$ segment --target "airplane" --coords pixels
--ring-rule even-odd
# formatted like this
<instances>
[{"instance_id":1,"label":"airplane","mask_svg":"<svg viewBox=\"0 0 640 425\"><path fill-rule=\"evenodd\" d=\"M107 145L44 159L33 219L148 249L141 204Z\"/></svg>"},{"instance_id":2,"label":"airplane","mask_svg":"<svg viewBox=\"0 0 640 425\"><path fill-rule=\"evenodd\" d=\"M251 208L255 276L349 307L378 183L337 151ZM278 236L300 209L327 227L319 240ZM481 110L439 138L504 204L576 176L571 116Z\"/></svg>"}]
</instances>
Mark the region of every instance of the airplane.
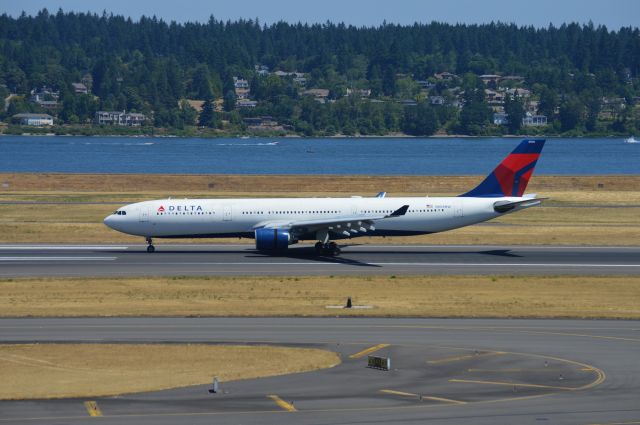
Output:
<instances>
[{"instance_id":1,"label":"airplane","mask_svg":"<svg viewBox=\"0 0 640 425\"><path fill-rule=\"evenodd\" d=\"M104 224L113 229L127 234L141 236L147 240L147 252L154 252L153 238L206 238L239 237L254 238L257 251L273 254L283 253L290 245L306 240L316 240L315 249L319 256L337 256L341 250L335 241L362 236L403 236L436 233L475 224L541 204L545 198L537 198L535 194L524 194L545 142L545 139L525 139L474 189L455 197L387 197L384 191L371 198L356 196L344 198L172 199L153 200L130 204L122 207L104 219Z\"/></svg>"}]
</instances>

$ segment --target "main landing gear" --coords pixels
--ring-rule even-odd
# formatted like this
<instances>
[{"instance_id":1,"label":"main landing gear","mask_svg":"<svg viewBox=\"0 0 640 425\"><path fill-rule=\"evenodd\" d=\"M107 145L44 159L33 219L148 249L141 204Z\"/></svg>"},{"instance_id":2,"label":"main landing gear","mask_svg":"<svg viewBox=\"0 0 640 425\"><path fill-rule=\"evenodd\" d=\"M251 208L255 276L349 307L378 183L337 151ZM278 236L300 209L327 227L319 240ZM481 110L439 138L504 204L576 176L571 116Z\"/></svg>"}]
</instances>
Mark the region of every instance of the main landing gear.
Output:
<instances>
[{"instance_id":1,"label":"main landing gear","mask_svg":"<svg viewBox=\"0 0 640 425\"><path fill-rule=\"evenodd\" d=\"M155 248L153 244L152 243L152 239L151 237L147 237L146 240L148 244L147 248L147 252L150 253L151 253L155 252Z\"/></svg>"},{"instance_id":2,"label":"main landing gear","mask_svg":"<svg viewBox=\"0 0 640 425\"><path fill-rule=\"evenodd\" d=\"M338 246L335 242L321 243L323 242L317 242L315 245L316 254L319 255L333 256L337 256L342 252Z\"/></svg>"}]
</instances>

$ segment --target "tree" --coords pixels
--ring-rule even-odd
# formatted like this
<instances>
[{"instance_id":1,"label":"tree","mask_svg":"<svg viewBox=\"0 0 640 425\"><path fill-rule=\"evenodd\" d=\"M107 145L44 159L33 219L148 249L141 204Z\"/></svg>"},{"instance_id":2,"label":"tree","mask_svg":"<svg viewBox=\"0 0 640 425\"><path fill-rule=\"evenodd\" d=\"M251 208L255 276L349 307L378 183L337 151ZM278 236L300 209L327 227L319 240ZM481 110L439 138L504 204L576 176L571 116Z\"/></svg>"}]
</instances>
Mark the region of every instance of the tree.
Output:
<instances>
[{"instance_id":1,"label":"tree","mask_svg":"<svg viewBox=\"0 0 640 425\"><path fill-rule=\"evenodd\" d=\"M525 115L523 104L517 96L513 98L507 96L504 107L506 115L508 113L508 122L507 126L510 133L515 134L519 131L522 125L522 121Z\"/></svg>"},{"instance_id":2,"label":"tree","mask_svg":"<svg viewBox=\"0 0 640 425\"><path fill-rule=\"evenodd\" d=\"M210 78L210 72L208 66L205 64L201 64L197 66L194 72L190 90L192 95L197 99L211 99L213 96L213 92L211 83Z\"/></svg>"},{"instance_id":3,"label":"tree","mask_svg":"<svg viewBox=\"0 0 640 425\"><path fill-rule=\"evenodd\" d=\"M467 134L476 135L483 134L483 128L490 122L491 114L491 110L484 100L484 85L474 74L466 74L463 85L465 92L464 97L465 103L460 114L458 130L463 134Z\"/></svg>"},{"instance_id":4,"label":"tree","mask_svg":"<svg viewBox=\"0 0 640 425\"><path fill-rule=\"evenodd\" d=\"M234 110L236 105L236 96L234 91L232 90L228 90L224 97L223 103L223 107L225 111L230 112Z\"/></svg>"},{"instance_id":5,"label":"tree","mask_svg":"<svg viewBox=\"0 0 640 425\"><path fill-rule=\"evenodd\" d=\"M201 112L199 116L198 125L202 127L213 127L216 125L215 118L215 114L212 101L209 99L204 102Z\"/></svg>"},{"instance_id":6,"label":"tree","mask_svg":"<svg viewBox=\"0 0 640 425\"><path fill-rule=\"evenodd\" d=\"M559 117L562 131L567 131L575 129L580 122L582 118L584 107L577 97L572 96L564 100L560 106Z\"/></svg>"},{"instance_id":7,"label":"tree","mask_svg":"<svg viewBox=\"0 0 640 425\"><path fill-rule=\"evenodd\" d=\"M602 92L597 88L584 91L581 96L582 101L585 105L586 111L585 127L587 131L594 131L596 128L596 124L599 113L601 109L602 97Z\"/></svg>"},{"instance_id":8,"label":"tree","mask_svg":"<svg viewBox=\"0 0 640 425\"><path fill-rule=\"evenodd\" d=\"M436 113L432 107L426 102L421 102L414 106L406 106L404 112L403 127L403 131L408 134L418 136L428 136L433 134L437 129L438 125Z\"/></svg>"},{"instance_id":9,"label":"tree","mask_svg":"<svg viewBox=\"0 0 640 425\"><path fill-rule=\"evenodd\" d=\"M550 121L555 115L555 110L558 105L557 97L554 91L545 86L541 90L539 103L538 108L538 112L542 114L547 116Z\"/></svg>"},{"instance_id":10,"label":"tree","mask_svg":"<svg viewBox=\"0 0 640 425\"><path fill-rule=\"evenodd\" d=\"M186 100L182 100L180 106L181 114L180 118L184 123L186 125L194 125L196 118L201 119L200 118L197 112ZM216 118L215 117L215 113L212 107L211 102L209 102L213 113L212 117Z\"/></svg>"}]
</instances>

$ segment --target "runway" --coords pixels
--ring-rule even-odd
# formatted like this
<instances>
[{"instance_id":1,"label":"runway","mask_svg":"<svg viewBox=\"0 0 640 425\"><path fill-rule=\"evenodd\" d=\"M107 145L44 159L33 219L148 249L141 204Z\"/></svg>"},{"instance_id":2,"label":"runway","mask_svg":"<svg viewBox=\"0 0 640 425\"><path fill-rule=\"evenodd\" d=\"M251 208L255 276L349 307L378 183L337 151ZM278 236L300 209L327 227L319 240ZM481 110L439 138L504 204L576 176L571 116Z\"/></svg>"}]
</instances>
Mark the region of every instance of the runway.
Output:
<instances>
[{"instance_id":1,"label":"runway","mask_svg":"<svg viewBox=\"0 0 640 425\"><path fill-rule=\"evenodd\" d=\"M365 274L472 274L476 275L511 274L554 275L640 275L640 247L531 246L512 246L360 245L345 245L340 257L317 257L310 245L293 246L283 255L271 256L258 252L250 244L159 244L155 253L146 253L144 245L0 245L0 277L36 276L137 276L160 275L332 275Z\"/></svg>"},{"instance_id":2,"label":"runway","mask_svg":"<svg viewBox=\"0 0 640 425\"><path fill-rule=\"evenodd\" d=\"M219 394L210 394L206 385L149 393L85 399L14 401L0 402L0 423L73 424L96 422L91 413L101 413L100 423L111 424L239 424L386 424L390 423L477 424L585 424L639 423L640 413L637 396L640 385L640 321L504 320L268 318L129 318L115 319L80 318L76 319L0 319L0 342L112 342L263 343L325 348L341 353L343 363L331 369L301 374L244 381L222 383ZM392 359L392 371L366 369L366 355L360 355L368 349Z\"/></svg>"}]
</instances>

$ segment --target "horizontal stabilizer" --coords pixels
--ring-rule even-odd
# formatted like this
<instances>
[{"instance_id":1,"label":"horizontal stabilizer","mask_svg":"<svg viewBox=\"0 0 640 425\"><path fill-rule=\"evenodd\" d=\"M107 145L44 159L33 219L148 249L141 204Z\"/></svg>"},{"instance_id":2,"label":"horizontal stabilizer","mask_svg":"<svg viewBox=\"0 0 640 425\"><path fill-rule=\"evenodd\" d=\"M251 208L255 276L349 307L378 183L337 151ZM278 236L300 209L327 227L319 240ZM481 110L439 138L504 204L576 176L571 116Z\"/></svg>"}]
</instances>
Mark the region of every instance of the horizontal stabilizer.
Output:
<instances>
[{"instance_id":1,"label":"horizontal stabilizer","mask_svg":"<svg viewBox=\"0 0 640 425\"><path fill-rule=\"evenodd\" d=\"M494 203L494 211L500 213L504 213L508 212L517 208L526 208L534 206L540 205L542 201L549 198L536 198L534 199L527 199L513 202L509 201L498 201Z\"/></svg>"}]
</instances>

